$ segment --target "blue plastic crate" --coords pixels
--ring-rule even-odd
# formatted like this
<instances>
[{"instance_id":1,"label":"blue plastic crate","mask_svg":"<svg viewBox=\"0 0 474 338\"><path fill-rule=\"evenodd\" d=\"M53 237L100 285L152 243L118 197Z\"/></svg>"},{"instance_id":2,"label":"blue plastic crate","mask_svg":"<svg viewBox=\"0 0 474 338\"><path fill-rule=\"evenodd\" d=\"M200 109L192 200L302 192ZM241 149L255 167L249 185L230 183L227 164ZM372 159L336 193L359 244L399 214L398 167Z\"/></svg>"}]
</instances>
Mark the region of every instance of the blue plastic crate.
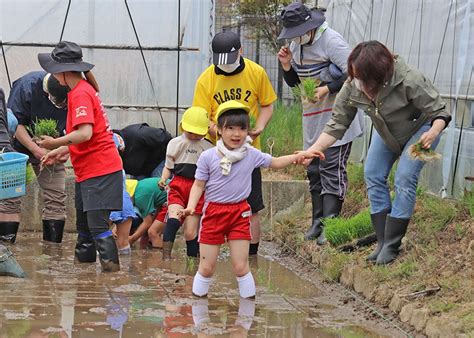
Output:
<instances>
[{"instance_id":1,"label":"blue plastic crate","mask_svg":"<svg viewBox=\"0 0 474 338\"><path fill-rule=\"evenodd\" d=\"M0 154L0 200L5 199L22 196L26 193L26 167L28 156L22 153L11 152Z\"/></svg>"}]
</instances>

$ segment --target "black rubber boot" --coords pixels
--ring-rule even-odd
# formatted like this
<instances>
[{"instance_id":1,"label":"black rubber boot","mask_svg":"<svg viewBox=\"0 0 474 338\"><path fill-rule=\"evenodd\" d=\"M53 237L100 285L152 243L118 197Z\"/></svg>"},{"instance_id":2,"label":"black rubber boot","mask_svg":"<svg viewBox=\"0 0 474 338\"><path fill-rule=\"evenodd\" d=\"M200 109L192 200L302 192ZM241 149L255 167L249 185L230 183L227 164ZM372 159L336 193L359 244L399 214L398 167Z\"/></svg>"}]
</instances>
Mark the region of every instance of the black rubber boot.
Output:
<instances>
[{"instance_id":1,"label":"black rubber boot","mask_svg":"<svg viewBox=\"0 0 474 338\"><path fill-rule=\"evenodd\" d=\"M249 256L254 256L258 254L259 242L255 243L250 243L249 248Z\"/></svg>"},{"instance_id":2,"label":"black rubber boot","mask_svg":"<svg viewBox=\"0 0 474 338\"><path fill-rule=\"evenodd\" d=\"M323 199L320 191L311 191L312 211L312 223L305 235L305 240L312 240L318 237L322 233L323 229L323 225L321 219L323 215Z\"/></svg>"},{"instance_id":3,"label":"black rubber boot","mask_svg":"<svg viewBox=\"0 0 474 338\"><path fill-rule=\"evenodd\" d=\"M118 251L116 243L110 230L96 236L94 239L97 250L99 254L99 260L101 264L103 272L115 272L120 270Z\"/></svg>"},{"instance_id":4,"label":"black rubber boot","mask_svg":"<svg viewBox=\"0 0 474 338\"><path fill-rule=\"evenodd\" d=\"M384 235L384 243L380 252L376 260L376 264L380 265L387 264L393 261L398 255L400 251L401 242L406 233L409 219L401 219L387 216L387 218Z\"/></svg>"},{"instance_id":5,"label":"black rubber boot","mask_svg":"<svg viewBox=\"0 0 474 338\"><path fill-rule=\"evenodd\" d=\"M79 232L75 248L75 262L84 263L96 263L96 248L91 234L83 233L84 232Z\"/></svg>"},{"instance_id":6,"label":"black rubber boot","mask_svg":"<svg viewBox=\"0 0 474 338\"><path fill-rule=\"evenodd\" d=\"M5 222L0 222L0 240L11 243L15 243L19 226L19 222L11 222L3 221Z\"/></svg>"},{"instance_id":7,"label":"black rubber boot","mask_svg":"<svg viewBox=\"0 0 474 338\"><path fill-rule=\"evenodd\" d=\"M12 253L8 248L0 244L0 276L9 276L19 278L25 278L26 274L21 267L17 262Z\"/></svg>"},{"instance_id":8,"label":"black rubber boot","mask_svg":"<svg viewBox=\"0 0 474 338\"><path fill-rule=\"evenodd\" d=\"M369 262L375 262L381 250L384 243L384 236L386 221L387 216L390 210L386 210L375 214L371 214L371 222L375 232L377 240L377 248L365 259Z\"/></svg>"},{"instance_id":9,"label":"black rubber boot","mask_svg":"<svg viewBox=\"0 0 474 338\"><path fill-rule=\"evenodd\" d=\"M163 261L167 261L171 259L171 254L174 242L163 241L162 254L162 259Z\"/></svg>"},{"instance_id":10,"label":"black rubber boot","mask_svg":"<svg viewBox=\"0 0 474 338\"><path fill-rule=\"evenodd\" d=\"M64 220L43 220L43 240L46 241L57 243L61 243L62 241L65 222Z\"/></svg>"},{"instance_id":11,"label":"black rubber boot","mask_svg":"<svg viewBox=\"0 0 474 338\"><path fill-rule=\"evenodd\" d=\"M323 218L333 218L338 217L340 213L342 208L343 200L339 199L339 196L331 194L325 194L322 196L323 202ZM320 234L317 239L317 245L323 245L327 242L324 233L324 225Z\"/></svg>"}]
</instances>

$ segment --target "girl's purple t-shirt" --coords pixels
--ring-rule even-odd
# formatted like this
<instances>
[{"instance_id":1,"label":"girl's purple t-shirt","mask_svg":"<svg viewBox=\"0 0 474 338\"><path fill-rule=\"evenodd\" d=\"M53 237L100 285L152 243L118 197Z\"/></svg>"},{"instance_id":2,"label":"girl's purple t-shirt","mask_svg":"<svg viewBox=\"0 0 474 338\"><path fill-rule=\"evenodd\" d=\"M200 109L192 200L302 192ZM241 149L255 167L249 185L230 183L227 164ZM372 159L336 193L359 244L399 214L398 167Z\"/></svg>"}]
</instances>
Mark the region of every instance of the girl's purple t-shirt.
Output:
<instances>
[{"instance_id":1,"label":"girl's purple t-shirt","mask_svg":"<svg viewBox=\"0 0 474 338\"><path fill-rule=\"evenodd\" d=\"M273 158L268 154L264 153L252 147L247 150L247 155L241 160L232 164L231 170L228 175L223 175L220 163L222 156L218 153L217 148L212 148L205 151L201 154L197 162L197 168L194 179L206 181L205 196L205 200L209 202L224 203L236 203L247 199L251 191L251 175L253 170L258 167L269 167Z\"/></svg>"}]
</instances>

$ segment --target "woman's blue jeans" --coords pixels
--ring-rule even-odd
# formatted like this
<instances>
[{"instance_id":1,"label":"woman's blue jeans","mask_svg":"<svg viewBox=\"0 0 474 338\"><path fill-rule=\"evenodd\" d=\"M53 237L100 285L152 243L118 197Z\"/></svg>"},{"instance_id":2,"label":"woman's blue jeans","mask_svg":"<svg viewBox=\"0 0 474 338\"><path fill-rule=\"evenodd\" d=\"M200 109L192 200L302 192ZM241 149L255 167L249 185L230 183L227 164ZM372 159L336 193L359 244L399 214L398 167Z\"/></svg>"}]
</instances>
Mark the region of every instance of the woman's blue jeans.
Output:
<instances>
[{"instance_id":1,"label":"woman's blue jeans","mask_svg":"<svg viewBox=\"0 0 474 338\"><path fill-rule=\"evenodd\" d=\"M374 130L365 165L364 172L368 195L372 214L391 210L390 215L392 217L402 219L410 219L413 213L416 199L416 192L419 176L424 164L422 161L411 159L408 153L408 147L412 144L417 143L423 133L430 129L429 124L423 126L413 135L405 146L402 153L396 170L394 183L395 189L395 197L392 203L391 199L387 177L398 156L388 148L378 133ZM439 142L440 136L438 136L432 144L431 149L435 149Z\"/></svg>"}]
</instances>

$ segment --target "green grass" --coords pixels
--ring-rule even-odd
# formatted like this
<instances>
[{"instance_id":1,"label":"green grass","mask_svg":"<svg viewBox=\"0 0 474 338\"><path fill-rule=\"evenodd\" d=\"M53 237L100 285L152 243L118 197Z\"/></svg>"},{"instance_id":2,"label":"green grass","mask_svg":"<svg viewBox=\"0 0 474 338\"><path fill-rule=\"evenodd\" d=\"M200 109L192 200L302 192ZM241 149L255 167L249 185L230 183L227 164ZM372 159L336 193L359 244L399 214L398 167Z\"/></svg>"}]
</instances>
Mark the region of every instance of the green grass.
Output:
<instances>
[{"instance_id":1,"label":"green grass","mask_svg":"<svg viewBox=\"0 0 474 338\"><path fill-rule=\"evenodd\" d=\"M349 162L347 167L347 171L348 179L349 184L359 186L359 185L363 185L365 184L364 173L364 166L361 164L357 164L350 162Z\"/></svg>"},{"instance_id":2,"label":"green grass","mask_svg":"<svg viewBox=\"0 0 474 338\"><path fill-rule=\"evenodd\" d=\"M358 239L373 233L373 228L371 224L370 214L369 210L364 210L350 218L344 218L340 217L334 218L330 218L323 220L325 227L325 234L327 239L332 245L337 246L350 242L353 240Z\"/></svg>"},{"instance_id":3,"label":"green grass","mask_svg":"<svg viewBox=\"0 0 474 338\"><path fill-rule=\"evenodd\" d=\"M32 134L33 137L48 136L54 137L55 138L59 136L59 134L57 130L57 121L52 119L36 119L36 121L31 127L27 127L28 131Z\"/></svg>"},{"instance_id":4,"label":"green grass","mask_svg":"<svg viewBox=\"0 0 474 338\"><path fill-rule=\"evenodd\" d=\"M280 156L290 154L297 150L301 150L303 146L302 115L302 109L300 104L296 104L288 106L283 105L281 102L277 102L274 106L273 116L262 134L261 143L262 150L269 153L271 152L273 156ZM269 148L273 142L273 148Z\"/></svg>"},{"instance_id":5,"label":"green grass","mask_svg":"<svg viewBox=\"0 0 474 338\"><path fill-rule=\"evenodd\" d=\"M340 252L333 248L326 246L324 249L330 258L323 263L322 267L321 267L325 278L329 281L339 281L344 267L351 259L349 255Z\"/></svg>"},{"instance_id":6,"label":"green grass","mask_svg":"<svg viewBox=\"0 0 474 338\"><path fill-rule=\"evenodd\" d=\"M470 192L468 192L464 195L463 199L463 203L467 209L471 217L474 217L474 193Z\"/></svg>"},{"instance_id":7,"label":"green grass","mask_svg":"<svg viewBox=\"0 0 474 338\"><path fill-rule=\"evenodd\" d=\"M418 202L422 205L421 210L413 215L413 218L417 226L418 234L417 241L430 243L433 239L433 234L444 230L449 223L453 220L457 213L457 209L455 205L439 198L425 194L420 197Z\"/></svg>"},{"instance_id":8,"label":"green grass","mask_svg":"<svg viewBox=\"0 0 474 338\"><path fill-rule=\"evenodd\" d=\"M447 312L456 307L456 304L452 302L448 302L441 300L443 299L436 298L429 302L428 301L428 306L432 313L438 314L440 313Z\"/></svg>"}]
</instances>

